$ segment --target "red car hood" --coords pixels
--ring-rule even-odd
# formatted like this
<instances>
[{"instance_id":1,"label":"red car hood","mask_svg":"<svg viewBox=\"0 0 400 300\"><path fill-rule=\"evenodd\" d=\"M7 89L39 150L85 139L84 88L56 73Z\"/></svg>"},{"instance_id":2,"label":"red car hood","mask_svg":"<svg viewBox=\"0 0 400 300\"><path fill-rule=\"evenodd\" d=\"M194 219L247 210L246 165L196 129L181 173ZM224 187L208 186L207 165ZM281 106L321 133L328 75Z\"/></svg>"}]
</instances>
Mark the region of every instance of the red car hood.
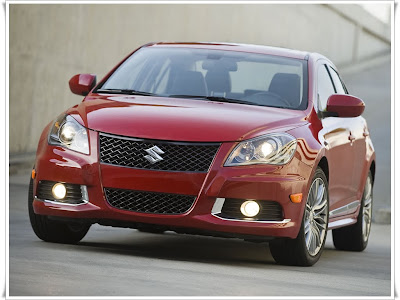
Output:
<instances>
[{"instance_id":1,"label":"red car hood","mask_svg":"<svg viewBox=\"0 0 400 300\"><path fill-rule=\"evenodd\" d=\"M158 97L120 95L89 95L83 102L69 109L67 113L71 115L84 126L93 130L119 135L150 139L157 139L177 141L219 142L240 140L258 135L262 131L285 131L304 124L305 115L303 111L227 103L188 99L182 99Z\"/></svg>"}]
</instances>

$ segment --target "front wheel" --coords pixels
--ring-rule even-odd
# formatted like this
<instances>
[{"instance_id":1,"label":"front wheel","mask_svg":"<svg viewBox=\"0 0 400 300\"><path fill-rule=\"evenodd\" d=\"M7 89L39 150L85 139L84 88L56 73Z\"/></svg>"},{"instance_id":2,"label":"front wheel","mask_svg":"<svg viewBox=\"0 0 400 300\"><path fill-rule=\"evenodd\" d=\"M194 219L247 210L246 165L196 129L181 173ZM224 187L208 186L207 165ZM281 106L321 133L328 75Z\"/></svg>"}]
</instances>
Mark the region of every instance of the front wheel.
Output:
<instances>
[{"instance_id":1,"label":"front wheel","mask_svg":"<svg viewBox=\"0 0 400 300\"><path fill-rule=\"evenodd\" d=\"M328 183L325 175L321 168L317 167L312 183L309 190L302 222L298 235L295 239L278 239L270 242L270 250L273 257L277 263L285 265L311 266L319 260L324 247L326 237L328 222L329 201L328 188Z\"/></svg>"},{"instance_id":2,"label":"front wheel","mask_svg":"<svg viewBox=\"0 0 400 300\"><path fill-rule=\"evenodd\" d=\"M33 179L30 180L28 195L28 207L30 222L33 230L38 237L43 240L47 242L62 243L66 243L71 244L79 242L86 234L90 228L90 224L84 224L76 223L72 224L64 222L58 222L49 220L47 216L39 215L35 214L33 207Z\"/></svg>"},{"instance_id":3,"label":"front wheel","mask_svg":"<svg viewBox=\"0 0 400 300\"><path fill-rule=\"evenodd\" d=\"M334 245L336 249L340 250L355 251L363 251L367 246L370 232L372 217L373 181L371 172L369 172L366 182L361 203L359 214L357 218L357 223L350 226L340 228L332 230L333 240Z\"/></svg>"}]
</instances>

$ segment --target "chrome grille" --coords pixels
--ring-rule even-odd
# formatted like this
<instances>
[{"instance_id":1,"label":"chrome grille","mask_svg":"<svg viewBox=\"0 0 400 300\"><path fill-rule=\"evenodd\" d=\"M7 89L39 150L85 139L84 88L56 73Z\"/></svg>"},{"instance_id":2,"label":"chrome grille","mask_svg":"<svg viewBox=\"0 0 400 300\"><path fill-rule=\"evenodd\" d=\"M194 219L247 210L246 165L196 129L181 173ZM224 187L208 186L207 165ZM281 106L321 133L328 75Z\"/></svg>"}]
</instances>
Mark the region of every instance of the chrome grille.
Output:
<instances>
[{"instance_id":1,"label":"chrome grille","mask_svg":"<svg viewBox=\"0 0 400 300\"><path fill-rule=\"evenodd\" d=\"M196 196L151 192L120 189L104 188L107 201L113 207L120 209L143 213L162 214L182 214L188 211L194 203Z\"/></svg>"},{"instance_id":2,"label":"chrome grille","mask_svg":"<svg viewBox=\"0 0 400 300\"><path fill-rule=\"evenodd\" d=\"M101 133L99 138L100 140L100 162L115 165L142 169L171 171L194 172L207 172L220 146L220 143L173 142L149 140L144 140ZM161 154L162 160L152 163L147 160L145 156L150 154L145 151L150 149L156 145L164 153Z\"/></svg>"}]
</instances>

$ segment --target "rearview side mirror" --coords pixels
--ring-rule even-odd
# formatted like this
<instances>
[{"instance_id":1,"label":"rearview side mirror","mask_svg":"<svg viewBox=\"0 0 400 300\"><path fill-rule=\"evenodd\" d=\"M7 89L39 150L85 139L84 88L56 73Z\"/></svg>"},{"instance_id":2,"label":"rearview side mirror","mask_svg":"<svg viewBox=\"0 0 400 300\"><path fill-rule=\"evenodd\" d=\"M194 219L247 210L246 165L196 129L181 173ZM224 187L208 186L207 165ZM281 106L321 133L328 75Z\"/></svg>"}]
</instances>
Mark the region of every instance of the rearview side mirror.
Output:
<instances>
[{"instance_id":1,"label":"rearview side mirror","mask_svg":"<svg viewBox=\"0 0 400 300\"><path fill-rule=\"evenodd\" d=\"M349 95L345 94L333 94L328 98L327 105L327 112L331 115L335 115L339 117L356 117L360 116L363 112L365 108L365 103L360 99L354 96Z\"/></svg>"},{"instance_id":2,"label":"rearview side mirror","mask_svg":"<svg viewBox=\"0 0 400 300\"><path fill-rule=\"evenodd\" d=\"M69 81L69 85L70 89L74 94L86 96L92 89L96 84L96 75L92 74L77 74L72 77Z\"/></svg>"}]
</instances>

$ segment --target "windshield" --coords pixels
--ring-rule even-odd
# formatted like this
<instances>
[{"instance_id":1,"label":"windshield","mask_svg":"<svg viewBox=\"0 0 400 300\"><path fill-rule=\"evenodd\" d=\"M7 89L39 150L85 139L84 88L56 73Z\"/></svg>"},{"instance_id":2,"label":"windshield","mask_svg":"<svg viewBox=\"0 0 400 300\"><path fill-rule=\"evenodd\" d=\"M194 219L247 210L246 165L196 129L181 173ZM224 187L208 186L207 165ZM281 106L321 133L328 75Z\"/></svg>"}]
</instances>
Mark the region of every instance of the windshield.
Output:
<instances>
[{"instance_id":1,"label":"windshield","mask_svg":"<svg viewBox=\"0 0 400 300\"><path fill-rule=\"evenodd\" d=\"M113 92L170 97L177 97L227 102L294 109L305 109L307 105L307 65L305 60L296 59L260 54L231 51L187 48L159 48L143 48L138 50L121 65L96 92Z\"/></svg>"}]
</instances>

